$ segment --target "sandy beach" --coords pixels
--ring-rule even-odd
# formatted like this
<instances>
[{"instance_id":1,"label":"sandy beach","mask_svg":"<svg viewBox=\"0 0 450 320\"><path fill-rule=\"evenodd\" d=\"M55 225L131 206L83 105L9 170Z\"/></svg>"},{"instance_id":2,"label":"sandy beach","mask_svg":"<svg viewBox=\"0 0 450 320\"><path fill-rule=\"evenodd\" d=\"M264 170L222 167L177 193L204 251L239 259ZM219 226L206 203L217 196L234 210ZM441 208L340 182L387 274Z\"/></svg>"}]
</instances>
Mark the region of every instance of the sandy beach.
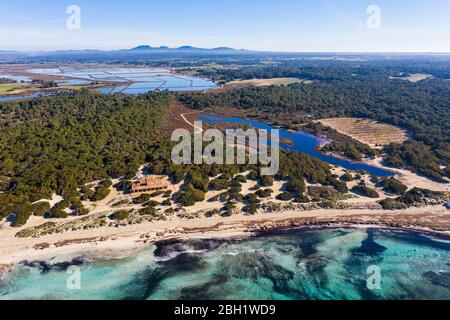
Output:
<instances>
[{"instance_id":1,"label":"sandy beach","mask_svg":"<svg viewBox=\"0 0 450 320\"><path fill-rule=\"evenodd\" d=\"M372 183L369 176L363 176L366 185L375 189L380 193L380 198L375 200L351 194L349 198L340 202L347 207L340 209L321 209L317 206L300 208L290 207L283 207L272 212L262 210L256 215L244 215L241 210L243 205L239 205L236 213L230 217L213 216L206 218L205 213L214 209L219 210L223 204L218 201L208 201L219 195L221 191L208 192L205 200L192 207L184 208L182 215L174 215L163 221L143 221L139 223L116 225L93 225L94 222L118 209L138 210L143 207L132 203L129 196L112 188L110 194L104 199L95 203L82 202L91 213L87 217L70 217L62 222L54 219L47 220L41 217L31 217L26 226L19 228L14 228L7 222L0 223L0 269L25 261L42 260L69 255L84 254L124 256L136 250L150 246L154 243L165 240L177 239L181 240L193 239L248 237L270 231L307 227L351 226L370 227L386 227L418 231L450 236L450 211L443 206L415 207L397 211L383 210L376 201L389 197ZM395 177L410 188L417 187L446 192L450 191L449 185L435 182L406 170L382 167L381 157L366 163L395 172ZM26 237L17 237L19 232L41 226L46 223L55 223L58 227L55 232L48 234L31 233ZM286 181L275 181L273 186L274 194L270 200L273 204L283 206L283 201L276 200L276 196L280 194ZM256 181L250 181L242 184L242 195L250 194L256 185ZM195 126L189 117L198 112L180 114L180 121L189 127ZM341 168L333 167L333 173L341 177L346 172ZM169 184L169 190L176 193L182 184L174 185ZM49 202L52 206L63 199L55 195ZM125 205L115 208L114 204L125 200ZM161 195L153 199L159 202L165 200ZM347 184L350 188L358 182L354 181ZM118 179L112 179L113 184L119 183ZM267 203L265 199L262 204Z\"/></svg>"},{"instance_id":2,"label":"sandy beach","mask_svg":"<svg viewBox=\"0 0 450 320\"><path fill-rule=\"evenodd\" d=\"M368 209L356 210L344 210L324 209L309 211L300 211L296 210L247 216L240 214L227 218L220 217L188 219L173 218L167 221L158 221L120 227L103 227L91 230L70 231L62 233L47 235L37 238L21 238L15 237L19 229L9 228L0 229L0 265L12 265L23 261L42 260L63 255L88 253L92 254L125 255L131 251L149 246L155 242L172 239L191 239L245 237L264 232L293 228L320 226L379 226L414 230L450 236L450 211L440 205L431 207L415 208L399 211L373 210Z\"/></svg>"},{"instance_id":3,"label":"sandy beach","mask_svg":"<svg viewBox=\"0 0 450 320\"><path fill-rule=\"evenodd\" d=\"M311 208L307 207L300 209L284 207L273 212L262 211L254 215L244 215L241 210L242 203L235 214L230 217L213 216L207 218L204 214L212 209L220 210L222 202L209 202L212 198L219 195L221 191L208 192L206 200L184 210L184 214L180 216L170 216L166 221L150 221L116 226L88 225L103 216L107 215L117 209L112 204L122 201L130 201L129 196L111 188L111 193L103 200L94 203L88 202L83 203L90 212L88 217L70 217L62 222L54 219L47 220L41 217L31 217L26 226L19 228L14 228L7 222L0 223L0 269L25 261L42 260L74 254L93 254L121 256L163 240L176 239L225 238L246 237L269 231L305 227L354 226L366 227L370 226L398 228L405 230L415 230L450 236L450 211L443 206L415 207L398 211L382 210L374 199L353 195L341 203L349 207L347 209L320 209L316 206ZM446 192L450 191L449 184L440 184L406 170L388 168L396 173L396 178L407 185L409 189L417 187ZM19 232L43 225L49 221L59 226L56 231L50 234L31 233L28 237L17 237ZM274 194L270 202L283 207L283 201L275 200L276 196L282 192L285 181L276 181L273 186ZM364 176L365 184L377 190L381 196L378 200L386 198L386 194L372 183L369 176ZM250 194L257 183L250 180L242 185L243 194ZM196 113L181 114L181 121L188 126L194 125L187 117ZM129 210L140 210L142 206L129 203L119 208ZM383 168L380 157L367 163ZM55 195L49 202L52 206L63 199ZM171 192L179 191L181 184L173 185L169 183ZM345 171L341 168L333 168L333 173L342 176ZM153 199L159 202L165 200L160 196ZM347 184L350 188L358 182L354 181ZM112 179L113 184L119 183L118 179ZM91 219L87 223L83 224L84 219Z\"/></svg>"},{"instance_id":4,"label":"sandy beach","mask_svg":"<svg viewBox=\"0 0 450 320\"><path fill-rule=\"evenodd\" d=\"M262 210L256 215L245 215L238 209L236 213L230 217L213 216L209 218L203 215L211 209L221 209L222 203L208 201L222 192L218 191L208 192L206 200L186 209L183 216L170 216L166 221L144 221L140 223L117 226L101 226L91 227L90 222L98 221L99 217L114 211L112 204L122 200L129 200L127 196L111 187L111 194L103 200L95 203L85 202L85 206L91 211L88 217L70 217L62 221L53 219L47 220L41 217L32 216L25 227L14 228L7 222L0 223L0 265L11 265L27 260L41 260L74 254L128 255L130 251L150 246L154 242L172 239L225 238L236 237L247 237L263 232L290 228L340 226L380 226L427 232L450 236L450 211L443 206L415 207L398 211L383 210L373 199L355 196L341 202L349 208L333 209L320 209L316 206L299 208L283 207L286 203L273 199L268 201L281 206L273 212ZM417 186L437 191L448 191L448 184L440 184L416 175L409 171L396 169L396 177L410 187ZM19 232L41 226L49 221L59 225L58 231L51 234L31 234L25 238L16 236ZM243 194L249 194L257 182L250 180L242 185ZM276 181L273 187L274 197L281 192L284 182ZM123 209L136 210L140 209L140 205L126 204ZM334 168L332 172L340 176L344 173L343 168ZM53 205L62 199L55 195L49 202ZM171 191L175 192L181 188L179 184L170 186ZM368 177L364 177L367 185L376 189ZM381 166L380 160L376 159L371 164ZM387 197L381 190L377 189L382 196L379 200ZM164 199L160 196L154 199L160 202ZM90 226L85 228L84 220ZM357 183L351 182L349 187Z\"/></svg>"}]
</instances>

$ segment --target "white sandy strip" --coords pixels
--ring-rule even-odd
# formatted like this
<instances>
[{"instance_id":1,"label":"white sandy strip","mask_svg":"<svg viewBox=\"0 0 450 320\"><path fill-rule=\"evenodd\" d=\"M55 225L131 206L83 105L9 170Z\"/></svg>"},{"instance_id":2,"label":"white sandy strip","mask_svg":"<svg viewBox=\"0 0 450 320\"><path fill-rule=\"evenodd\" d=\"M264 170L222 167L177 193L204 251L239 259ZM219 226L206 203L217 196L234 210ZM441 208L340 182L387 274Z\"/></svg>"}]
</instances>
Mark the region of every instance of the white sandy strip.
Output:
<instances>
[{"instance_id":1,"label":"white sandy strip","mask_svg":"<svg viewBox=\"0 0 450 320\"><path fill-rule=\"evenodd\" d=\"M255 227L264 225L268 223L280 223L293 221L300 218L314 218L328 221L343 218L355 218L359 221L376 220L380 217L387 217L389 222L393 222L410 227L414 227L413 220L418 219L425 221L449 221L450 217L450 211L441 206L414 208L397 212L381 210L349 210L345 211L324 209L312 211L291 211L269 214L259 214L252 216L245 216L240 214L227 218L222 217L187 219L174 218L168 221L158 221L126 226L118 228L112 227L106 227L90 230L71 231L60 234L47 235L39 238L18 238L14 235L21 229L7 228L0 229L0 264L12 264L27 260L46 259L63 255L89 253L97 253L117 255L123 255L127 251L147 247L153 242L169 239L226 238L252 235L252 230L249 226ZM48 244L48 248L37 250L36 245Z\"/></svg>"},{"instance_id":2,"label":"white sandy strip","mask_svg":"<svg viewBox=\"0 0 450 320\"><path fill-rule=\"evenodd\" d=\"M382 161L384 160L380 157L373 160L366 161L367 164L371 165L387 170L397 173L396 174L395 178L407 185L410 190L415 187L427 189L435 191L446 192L450 192L450 183L440 183L429 179L423 176L420 176L411 171L404 169L395 168L383 166Z\"/></svg>"}]
</instances>

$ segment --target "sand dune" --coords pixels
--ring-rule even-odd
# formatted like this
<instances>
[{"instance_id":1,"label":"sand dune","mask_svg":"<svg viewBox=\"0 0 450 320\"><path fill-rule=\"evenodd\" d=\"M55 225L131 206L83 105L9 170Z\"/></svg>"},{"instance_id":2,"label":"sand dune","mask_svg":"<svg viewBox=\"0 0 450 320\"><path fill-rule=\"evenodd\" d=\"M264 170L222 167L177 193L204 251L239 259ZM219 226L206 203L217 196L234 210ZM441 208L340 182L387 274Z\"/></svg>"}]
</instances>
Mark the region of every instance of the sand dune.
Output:
<instances>
[{"instance_id":1,"label":"sand dune","mask_svg":"<svg viewBox=\"0 0 450 320\"><path fill-rule=\"evenodd\" d=\"M168 239L221 238L249 236L258 232L283 228L307 226L325 226L334 224L343 225L378 225L405 228L416 229L450 235L450 211L441 206L434 207L415 208L399 211L373 210L366 209L356 210L336 210L324 209L308 211L290 210L274 213L263 213L251 216L240 214L227 218L220 217L188 219L173 218L168 221L159 221L149 222L117 228L113 227L103 227L96 229L72 231L59 234L48 235L37 238L16 238L17 229L4 227L0 232L0 264L12 264L27 260L39 260L61 255L86 253L121 254L128 251L145 247L155 242Z\"/></svg>"}]
</instances>

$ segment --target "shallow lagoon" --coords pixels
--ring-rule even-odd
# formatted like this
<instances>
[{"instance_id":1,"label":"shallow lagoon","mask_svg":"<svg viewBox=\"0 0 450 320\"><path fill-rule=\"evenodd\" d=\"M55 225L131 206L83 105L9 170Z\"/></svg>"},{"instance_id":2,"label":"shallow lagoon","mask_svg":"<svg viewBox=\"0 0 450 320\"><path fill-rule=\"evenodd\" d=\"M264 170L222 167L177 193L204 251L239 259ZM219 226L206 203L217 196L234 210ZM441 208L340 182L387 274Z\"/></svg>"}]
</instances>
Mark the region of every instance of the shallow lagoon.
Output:
<instances>
[{"instance_id":1,"label":"shallow lagoon","mask_svg":"<svg viewBox=\"0 0 450 320\"><path fill-rule=\"evenodd\" d=\"M47 96L51 96L52 94L35 93L33 94L29 94L21 96L19 95L12 96L0 97L0 102L5 102L17 100L26 99L43 97Z\"/></svg>"},{"instance_id":2,"label":"shallow lagoon","mask_svg":"<svg viewBox=\"0 0 450 320\"><path fill-rule=\"evenodd\" d=\"M10 79L20 83L21 82L31 82L32 80L32 79L26 76L21 76L5 74L0 74L0 78L6 79Z\"/></svg>"},{"instance_id":3,"label":"shallow lagoon","mask_svg":"<svg viewBox=\"0 0 450 320\"><path fill-rule=\"evenodd\" d=\"M282 148L298 152L302 152L319 159L327 163L350 170L364 170L369 172L373 175L382 177L393 176L394 174L390 171L363 163L329 156L318 151L317 147L328 140L320 138L311 134L303 132L290 132L286 130L279 129L280 139L286 139L293 142L290 144L280 143ZM243 119L232 117L226 117L203 114L197 119L209 124L220 123L233 123L246 124L259 129L272 130L272 127L264 123L253 120Z\"/></svg>"},{"instance_id":4,"label":"shallow lagoon","mask_svg":"<svg viewBox=\"0 0 450 320\"><path fill-rule=\"evenodd\" d=\"M385 229L336 229L299 230L265 235L244 240L201 240L186 242L170 242L154 246L126 258L94 261L82 257L69 263L52 261L24 264L8 274L0 285L0 299L262 299L354 299L450 299L450 243L444 239L411 232L404 232ZM77 264L81 270L81 290L68 290L66 284L68 276L66 270L70 264ZM371 266L377 266L381 272L381 289L370 290L367 285L369 275L366 270Z\"/></svg>"}]
</instances>

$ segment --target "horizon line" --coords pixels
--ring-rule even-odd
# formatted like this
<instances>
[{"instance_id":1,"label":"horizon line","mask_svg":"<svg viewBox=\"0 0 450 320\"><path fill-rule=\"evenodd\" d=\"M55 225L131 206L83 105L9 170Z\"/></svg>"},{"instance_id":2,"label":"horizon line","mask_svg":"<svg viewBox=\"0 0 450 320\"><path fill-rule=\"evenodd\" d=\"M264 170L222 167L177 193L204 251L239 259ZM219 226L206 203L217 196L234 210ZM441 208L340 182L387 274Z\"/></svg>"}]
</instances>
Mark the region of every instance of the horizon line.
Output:
<instances>
[{"instance_id":1,"label":"horizon line","mask_svg":"<svg viewBox=\"0 0 450 320\"><path fill-rule=\"evenodd\" d=\"M179 47L155 46L156 47L150 46L150 49L139 50L145 52L146 50L151 51L152 49L169 50L175 50L179 49L183 51L183 47L191 47L192 49L207 50L213 51L215 50L219 51L222 49L227 49L243 53L274 53L283 54L281 53L290 54L410 54L433 55L450 55L450 51L338 51L340 50L332 51L299 51L269 50L239 49L231 47L217 47L207 48L184 45ZM92 51L103 52L126 51L131 51L141 46L147 46L145 45L138 45L131 48L100 49L99 48L91 49L93 48L75 49L33 49L29 50L11 49L4 49L0 48L0 53L20 53L27 54L64 52L77 51Z\"/></svg>"}]
</instances>

